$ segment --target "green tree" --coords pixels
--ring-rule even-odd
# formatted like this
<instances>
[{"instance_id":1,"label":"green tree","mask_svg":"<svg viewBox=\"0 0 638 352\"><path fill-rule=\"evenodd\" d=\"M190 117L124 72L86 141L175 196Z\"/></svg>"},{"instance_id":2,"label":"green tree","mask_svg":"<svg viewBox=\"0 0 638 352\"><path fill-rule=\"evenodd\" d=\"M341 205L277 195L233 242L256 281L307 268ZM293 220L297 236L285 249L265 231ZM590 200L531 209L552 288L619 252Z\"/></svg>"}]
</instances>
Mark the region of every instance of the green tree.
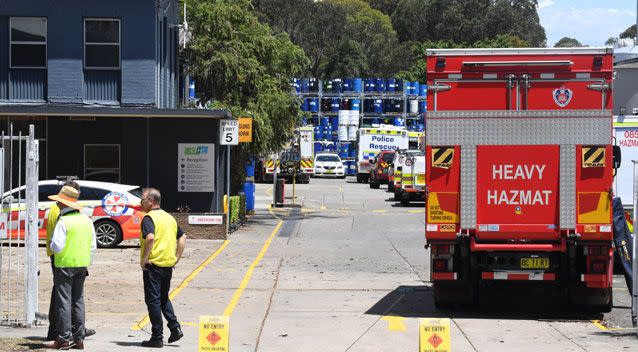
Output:
<instances>
[{"instance_id":1,"label":"green tree","mask_svg":"<svg viewBox=\"0 0 638 352\"><path fill-rule=\"evenodd\" d=\"M568 37L564 37L557 41L554 45L554 47L583 47L583 46L577 39Z\"/></svg>"},{"instance_id":2,"label":"green tree","mask_svg":"<svg viewBox=\"0 0 638 352\"><path fill-rule=\"evenodd\" d=\"M629 27L618 36L622 39L631 38L636 38L636 24L633 25Z\"/></svg>"},{"instance_id":3,"label":"green tree","mask_svg":"<svg viewBox=\"0 0 638 352\"><path fill-rule=\"evenodd\" d=\"M617 38L613 37L609 37L605 43L605 45L609 46L613 46L618 42Z\"/></svg>"},{"instance_id":4,"label":"green tree","mask_svg":"<svg viewBox=\"0 0 638 352\"><path fill-rule=\"evenodd\" d=\"M293 44L286 33L273 34L268 25L261 24L253 13L250 0L187 0L188 10L188 20L191 26L192 38L183 54L187 71L195 77L198 91L203 101L211 101L212 106L230 110L234 116L253 116L253 143L240 145L240 153L234 153L234 174L239 178L243 175L242 165L248 155L260 155L273 150L278 150L288 142L299 115L299 100L290 94L289 78L300 74L301 70L308 65L308 61L302 49ZM241 180L236 178L232 186L236 190Z\"/></svg>"},{"instance_id":5,"label":"green tree","mask_svg":"<svg viewBox=\"0 0 638 352\"><path fill-rule=\"evenodd\" d=\"M392 16L392 15L397 7L398 0L365 0L369 5L372 8L380 11L388 16Z\"/></svg>"},{"instance_id":6,"label":"green tree","mask_svg":"<svg viewBox=\"0 0 638 352\"><path fill-rule=\"evenodd\" d=\"M341 6L346 15L346 30L345 34L348 39L358 43L367 59L367 64L368 70L361 74L366 76L383 75L389 75L393 73L391 68L393 55L391 51L395 50L398 43L396 35L389 17L381 12L370 7L365 1L359 0L324 0L324 2L330 3Z\"/></svg>"}]
</instances>

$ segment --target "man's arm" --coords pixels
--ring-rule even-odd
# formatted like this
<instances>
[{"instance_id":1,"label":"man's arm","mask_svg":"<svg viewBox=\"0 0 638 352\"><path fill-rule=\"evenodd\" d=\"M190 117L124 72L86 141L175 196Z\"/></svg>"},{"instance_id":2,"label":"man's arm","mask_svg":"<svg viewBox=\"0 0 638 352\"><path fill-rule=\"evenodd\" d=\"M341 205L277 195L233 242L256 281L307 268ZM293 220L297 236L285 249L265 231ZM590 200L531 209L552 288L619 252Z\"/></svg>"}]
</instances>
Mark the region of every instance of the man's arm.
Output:
<instances>
[{"instance_id":1,"label":"man's arm","mask_svg":"<svg viewBox=\"0 0 638 352\"><path fill-rule=\"evenodd\" d=\"M179 262L182 256L183 252L185 248L186 237L188 237L184 234L178 238L176 256L176 261L175 265L177 265Z\"/></svg>"},{"instance_id":2,"label":"man's arm","mask_svg":"<svg viewBox=\"0 0 638 352\"><path fill-rule=\"evenodd\" d=\"M59 220L57 223L52 235L51 240L50 247L52 251L56 254L62 252L65 246L66 242L66 229L63 221Z\"/></svg>"},{"instance_id":3,"label":"man's arm","mask_svg":"<svg viewBox=\"0 0 638 352\"><path fill-rule=\"evenodd\" d=\"M141 260L140 263L142 270L146 270L146 266L149 262L149 259L150 253L154 243L154 234L152 233L148 233L145 237L144 242L145 240L145 244L144 246L145 250Z\"/></svg>"}]
</instances>

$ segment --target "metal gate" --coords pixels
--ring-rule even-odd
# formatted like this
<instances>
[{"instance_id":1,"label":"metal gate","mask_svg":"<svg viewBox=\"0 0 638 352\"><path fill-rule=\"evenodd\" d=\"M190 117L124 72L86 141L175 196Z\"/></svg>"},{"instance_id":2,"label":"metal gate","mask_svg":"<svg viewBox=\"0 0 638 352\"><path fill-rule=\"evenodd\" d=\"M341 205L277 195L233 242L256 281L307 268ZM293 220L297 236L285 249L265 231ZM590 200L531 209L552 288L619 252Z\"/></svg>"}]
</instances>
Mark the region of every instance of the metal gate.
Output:
<instances>
[{"instance_id":1,"label":"metal gate","mask_svg":"<svg viewBox=\"0 0 638 352\"><path fill-rule=\"evenodd\" d=\"M7 325L33 326L36 322L36 312L38 305L38 175L39 156L38 143L35 139L34 126L30 124L28 136L20 132L15 136L12 123L8 132L2 130L1 137L0 162L0 192L1 198L0 227L0 324Z\"/></svg>"}]
</instances>

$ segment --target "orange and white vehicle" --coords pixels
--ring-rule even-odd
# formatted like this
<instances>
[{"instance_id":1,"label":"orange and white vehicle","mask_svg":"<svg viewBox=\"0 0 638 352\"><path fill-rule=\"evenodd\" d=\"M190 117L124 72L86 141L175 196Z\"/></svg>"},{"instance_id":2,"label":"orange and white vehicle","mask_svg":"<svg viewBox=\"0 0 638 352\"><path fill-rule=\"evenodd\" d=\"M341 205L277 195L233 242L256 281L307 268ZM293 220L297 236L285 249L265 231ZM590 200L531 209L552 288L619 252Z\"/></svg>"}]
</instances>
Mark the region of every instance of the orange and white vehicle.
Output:
<instances>
[{"instance_id":1,"label":"orange and white vehicle","mask_svg":"<svg viewBox=\"0 0 638 352\"><path fill-rule=\"evenodd\" d=\"M607 312L612 308L613 263L611 190L615 171L620 161L619 149L614 147L612 139L612 101L613 54L611 48L526 48L521 49L435 49L426 51L429 112L426 116L426 181L429 191L426 206L425 236L431 252L431 279L434 285L434 299L437 306L459 303L474 304L486 287L497 286L505 290L514 285L551 286L569 303Z\"/></svg>"},{"instance_id":2,"label":"orange and white vehicle","mask_svg":"<svg viewBox=\"0 0 638 352\"><path fill-rule=\"evenodd\" d=\"M137 186L102 182L76 180L80 187L80 194L79 203L83 205L82 212L90 217L93 221L96 232L97 243L98 247L113 247L125 240L139 238L141 221L144 215L140 207L141 188ZM24 238L25 220L25 185L2 194L2 202L4 207L10 206L11 216L7 220L8 235L14 238ZM47 220L49 211L55 203L47 197L58 193L64 182L57 180L39 180L38 213L39 239L46 239Z\"/></svg>"}]
</instances>

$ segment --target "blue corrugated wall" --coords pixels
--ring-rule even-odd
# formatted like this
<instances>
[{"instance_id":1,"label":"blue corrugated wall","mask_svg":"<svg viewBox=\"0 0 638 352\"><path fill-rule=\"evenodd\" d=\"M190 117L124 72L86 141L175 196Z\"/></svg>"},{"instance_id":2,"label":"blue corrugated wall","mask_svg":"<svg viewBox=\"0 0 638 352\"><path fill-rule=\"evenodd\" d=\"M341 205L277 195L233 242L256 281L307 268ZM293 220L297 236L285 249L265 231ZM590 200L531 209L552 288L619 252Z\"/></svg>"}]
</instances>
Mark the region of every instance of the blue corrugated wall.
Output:
<instances>
[{"instance_id":1,"label":"blue corrugated wall","mask_svg":"<svg viewBox=\"0 0 638 352\"><path fill-rule=\"evenodd\" d=\"M8 16L24 16L47 17L48 45L48 68L35 73L30 70L18 73L8 68L7 50L0 50L0 100L12 99L35 100L42 99L50 103L63 104L103 103L108 104L119 101L122 105L139 106L177 107L176 82L177 64L165 65L165 61L159 57L159 36L157 22L166 16L168 32L172 34L179 19L179 2L175 0L146 0L140 1L118 0L62 0L50 1L34 0L0 1L0 48L8 48ZM121 18L121 69L117 73L85 70L83 66L83 19L88 17ZM175 57L178 44L173 41L165 53L170 57ZM41 77L40 85L34 80Z\"/></svg>"},{"instance_id":2,"label":"blue corrugated wall","mask_svg":"<svg viewBox=\"0 0 638 352\"><path fill-rule=\"evenodd\" d=\"M93 70L89 71L85 71L84 78L85 89L84 90L84 100L88 102L95 102L116 103L120 101L120 71L102 70Z\"/></svg>"},{"instance_id":3,"label":"blue corrugated wall","mask_svg":"<svg viewBox=\"0 0 638 352\"><path fill-rule=\"evenodd\" d=\"M8 50L0 50L0 101L8 99L8 68L9 64L8 59ZM6 17L0 16L0 43L8 43L8 18Z\"/></svg>"},{"instance_id":4,"label":"blue corrugated wall","mask_svg":"<svg viewBox=\"0 0 638 352\"><path fill-rule=\"evenodd\" d=\"M12 69L9 73L9 101L22 101L33 102L45 101L47 93L47 88L46 69Z\"/></svg>"}]
</instances>

